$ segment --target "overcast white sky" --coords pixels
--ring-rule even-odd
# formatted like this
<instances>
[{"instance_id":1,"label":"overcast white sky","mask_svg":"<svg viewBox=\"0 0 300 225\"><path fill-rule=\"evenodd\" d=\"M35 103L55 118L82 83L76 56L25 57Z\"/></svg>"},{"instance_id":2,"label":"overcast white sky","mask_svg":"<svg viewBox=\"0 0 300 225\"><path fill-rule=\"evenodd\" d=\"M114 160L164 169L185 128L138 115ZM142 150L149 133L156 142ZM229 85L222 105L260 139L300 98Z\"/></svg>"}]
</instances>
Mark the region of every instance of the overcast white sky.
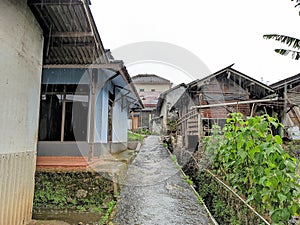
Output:
<instances>
[{"instance_id":1,"label":"overcast white sky","mask_svg":"<svg viewBox=\"0 0 300 225\"><path fill-rule=\"evenodd\" d=\"M298 9L294 8L295 3L288 0L253 0L249 1L233 0L216 0L212 1L204 0L189 0L185 1L173 0L92 0L91 8L102 40L105 47L113 50L132 43L147 41L156 41L165 42L177 45L197 55L207 66L211 72L215 72L235 62L234 68L256 79L267 81L273 83L284 78L300 73L300 61L295 61L288 57L282 56L274 52L274 48L282 47L280 43L272 40L266 40L262 39L263 34L273 33L284 34L291 36L300 37ZM190 77L185 77L173 68L162 68L163 64L147 63L126 66L132 76L141 73L154 73L167 78L175 83L192 81Z\"/></svg>"}]
</instances>

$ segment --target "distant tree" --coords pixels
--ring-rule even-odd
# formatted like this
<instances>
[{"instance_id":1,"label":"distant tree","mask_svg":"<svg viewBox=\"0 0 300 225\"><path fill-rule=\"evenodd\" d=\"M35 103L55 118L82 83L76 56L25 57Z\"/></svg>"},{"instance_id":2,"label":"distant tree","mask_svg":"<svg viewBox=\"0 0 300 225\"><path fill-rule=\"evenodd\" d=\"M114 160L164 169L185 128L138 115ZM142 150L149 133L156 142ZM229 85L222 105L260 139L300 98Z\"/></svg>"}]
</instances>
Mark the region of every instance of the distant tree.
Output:
<instances>
[{"instance_id":1,"label":"distant tree","mask_svg":"<svg viewBox=\"0 0 300 225\"><path fill-rule=\"evenodd\" d=\"M292 59L299 60L300 58L300 39L292 37L286 35L272 34L267 34L263 35L264 40L265 39L273 39L277 41L279 41L285 44L292 49L275 49L275 52L285 56L290 55L292 56ZM300 0L292 0L290 1L295 1L296 4L295 7L299 7L300 5ZM299 12L299 17L300 15L300 10Z\"/></svg>"}]
</instances>

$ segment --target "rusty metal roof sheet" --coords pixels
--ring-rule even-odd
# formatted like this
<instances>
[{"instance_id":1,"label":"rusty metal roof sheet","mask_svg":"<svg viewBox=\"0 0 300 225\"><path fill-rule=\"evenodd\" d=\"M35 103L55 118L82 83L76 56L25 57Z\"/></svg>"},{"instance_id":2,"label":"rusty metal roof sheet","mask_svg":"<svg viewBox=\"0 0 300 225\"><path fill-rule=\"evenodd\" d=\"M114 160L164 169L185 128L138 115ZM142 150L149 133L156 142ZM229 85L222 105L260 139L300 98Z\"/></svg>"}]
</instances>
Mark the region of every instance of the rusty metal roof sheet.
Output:
<instances>
[{"instance_id":1,"label":"rusty metal roof sheet","mask_svg":"<svg viewBox=\"0 0 300 225\"><path fill-rule=\"evenodd\" d=\"M300 72L299 74L286 78L270 85L270 87L271 87L276 90L284 89L285 84L288 85L288 89L294 88L295 87L299 85L300 83Z\"/></svg>"},{"instance_id":2,"label":"rusty metal roof sheet","mask_svg":"<svg viewBox=\"0 0 300 225\"><path fill-rule=\"evenodd\" d=\"M206 85L212 80L217 78L220 79L222 78L231 82L232 81L237 84L244 89L249 91L250 97L256 99L256 98L260 99L275 93L275 92L272 88L265 84L255 79L236 70L231 67L235 64L233 64L220 70L199 80L199 79L196 80L188 84L189 88L198 86L199 87L205 86Z\"/></svg>"},{"instance_id":3,"label":"rusty metal roof sheet","mask_svg":"<svg viewBox=\"0 0 300 225\"><path fill-rule=\"evenodd\" d=\"M28 4L43 30L45 39L44 50L44 65L49 64L82 64L103 63L107 63L108 60L105 54L105 50L102 43L93 18L89 6L89 2L85 0L29 0Z\"/></svg>"}]
</instances>

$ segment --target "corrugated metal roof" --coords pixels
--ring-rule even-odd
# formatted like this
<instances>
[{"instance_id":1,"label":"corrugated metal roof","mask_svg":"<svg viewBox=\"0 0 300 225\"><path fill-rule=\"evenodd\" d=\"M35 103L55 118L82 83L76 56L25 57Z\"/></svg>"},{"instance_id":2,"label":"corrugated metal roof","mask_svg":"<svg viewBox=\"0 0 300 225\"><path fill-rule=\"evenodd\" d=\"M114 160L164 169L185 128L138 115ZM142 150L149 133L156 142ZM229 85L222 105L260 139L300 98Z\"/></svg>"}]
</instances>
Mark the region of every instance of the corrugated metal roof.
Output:
<instances>
[{"instance_id":1,"label":"corrugated metal roof","mask_svg":"<svg viewBox=\"0 0 300 225\"><path fill-rule=\"evenodd\" d=\"M105 54L105 50L102 43L89 7L89 3L85 0L29 0L28 4L43 30L45 39L44 52L44 64L80 64L103 63L109 62Z\"/></svg>"},{"instance_id":2,"label":"corrugated metal roof","mask_svg":"<svg viewBox=\"0 0 300 225\"><path fill-rule=\"evenodd\" d=\"M93 66L97 68L105 68L120 72L125 82L121 82L123 87L129 85L134 99L137 100L132 103L133 107L143 107L141 100L139 98L135 88L132 84L131 79L125 66L124 66L122 61L114 60L109 50L105 50L90 10L89 5L90 4L89 0L28 0L28 4L43 30L45 39L43 64L44 68L59 68L92 68Z\"/></svg>"},{"instance_id":3,"label":"corrugated metal roof","mask_svg":"<svg viewBox=\"0 0 300 225\"><path fill-rule=\"evenodd\" d=\"M171 85L171 84L170 80L168 80L159 76L152 74L140 74L132 77L132 81L135 83L152 84L167 84Z\"/></svg>"},{"instance_id":4,"label":"corrugated metal roof","mask_svg":"<svg viewBox=\"0 0 300 225\"><path fill-rule=\"evenodd\" d=\"M286 78L270 85L270 87L271 87L276 90L281 89L283 89L285 85L286 83L286 85L290 85L290 87L288 88L294 87L298 85L299 85L300 81L300 72L299 74Z\"/></svg>"},{"instance_id":5,"label":"corrugated metal roof","mask_svg":"<svg viewBox=\"0 0 300 225\"><path fill-rule=\"evenodd\" d=\"M253 98L262 98L275 93L275 92L272 88L265 84L232 68L233 64L220 70L214 73L199 80L196 80L188 84L189 87L197 87L195 86L201 87L207 85L211 80L216 79L220 79L222 78L230 80L234 82L244 89L249 91L250 95L254 95L250 97Z\"/></svg>"}]
</instances>

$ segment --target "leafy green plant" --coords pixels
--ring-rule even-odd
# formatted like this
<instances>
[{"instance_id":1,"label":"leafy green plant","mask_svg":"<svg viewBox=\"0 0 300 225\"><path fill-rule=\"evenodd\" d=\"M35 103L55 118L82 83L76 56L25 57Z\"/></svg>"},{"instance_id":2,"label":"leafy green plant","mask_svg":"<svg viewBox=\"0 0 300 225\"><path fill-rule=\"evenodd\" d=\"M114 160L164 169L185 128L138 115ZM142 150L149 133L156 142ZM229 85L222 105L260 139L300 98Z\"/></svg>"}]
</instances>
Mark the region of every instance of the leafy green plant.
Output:
<instances>
[{"instance_id":1,"label":"leafy green plant","mask_svg":"<svg viewBox=\"0 0 300 225\"><path fill-rule=\"evenodd\" d=\"M100 206L96 207L94 207L92 208L92 212L99 213L103 212L103 208Z\"/></svg>"},{"instance_id":2,"label":"leafy green plant","mask_svg":"<svg viewBox=\"0 0 300 225\"><path fill-rule=\"evenodd\" d=\"M277 53L285 56L290 55L292 56L292 59L299 60L300 58L300 39L298 38L291 37L287 35L273 34L267 34L263 35L263 38L268 39L272 39L276 41L278 41L286 45L287 45L288 49L284 48L279 48L275 49L276 54ZM300 4L300 1L298 0L292 0L290 1L295 1L296 5L294 6L299 8ZM299 14L300 16L300 11Z\"/></svg>"},{"instance_id":3,"label":"leafy green plant","mask_svg":"<svg viewBox=\"0 0 300 225\"><path fill-rule=\"evenodd\" d=\"M54 191L52 183L48 181L45 181L40 189L35 190L34 201L37 205L39 203L43 203L47 202L57 206L60 207L64 206L67 202L67 191L65 187L61 185L58 185L56 189Z\"/></svg>"},{"instance_id":4,"label":"leafy green plant","mask_svg":"<svg viewBox=\"0 0 300 225\"><path fill-rule=\"evenodd\" d=\"M143 141L144 137L144 135L131 132L128 132L128 141Z\"/></svg>"},{"instance_id":5,"label":"leafy green plant","mask_svg":"<svg viewBox=\"0 0 300 225\"><path fill-rule=\"evenodd\" d=\"M167 122L167 133L169 134L176 133L177 129L177 125L178 125L176 120L168 119Z\"/></svg>"},{"instance_id":6,"label":"leafy green plant","mask_svg":"<svg viewBox=\"0 0 300 225\"><path fill-rule=\"evenodd\" d=\"M184 180L187 184L192 185L193 185L193 181L191 180L189 176L185 175L184 178Z\"/></svg>"},{"instance_id":7,"label":"leafy green plant","mask_svg":"<svg viewBox=\"0 0 300 225\"><path fill-rule=\"evenodd\" d=\"M213 124L212 126L211 135L210 137L207 137L203 139L203 142L205 147L205 151L203 155L200 163L210 167L214 161L215 150L216 152L222 144L223 145L224 140L224 136L219 134L221 134L221 128L217 124Z\"/></svg>"},{"instance_id":8,"label":"leafy green plant","mask_svg":"<svg viewBox=\"0 0 300 225\"><path fill-rule=\"evenodd\" d=\"M106 200L113 198L113 190L112 181L106 179L106 178L90 172L36 172L35 181L34 206L35 209L39 207L53 209L75 209L81 211L87 211L102 212L101 208ZM81 190L87 194L84 196L78 196L77 192Z\"/></svg>"},{"instance_id":9,"label":"leafy green plant","mask_svg":"<svg viewBox=\"0 0 300 225\"><path fill-rule=\"evenodd\" d=\"M292 140L294 141L289 141L289 142L284 144L284 146L283 146L285 151L293 157L297 159L297 160L299 164L300 158L300 141L298 141Z\"/></svg>"},{"instance_id":10,"label":"leafy green plant","mask_svg":"<svg viewBox=\"0 0 300 225\"><path fill-rule=\"evenodd\" d=\"M177 163L177 159L176 155L172 155L171 158L174 163Z\"/></svg>"},{"instance_id":11,"label":"leafy green plant","mask_svg":"<svg viewBox=\"0 0 300 225\"><path fill-rule=\"evenodd\" d=\"M200 196L199 202L201 205L203 201L215 219L221 224L227 225L232 224L236 225L241 224L260 224L256 217L251 214L244 205L227 190L219 186L219 184L212 178L210 174L203 170L198 172L195 178L194 182L197 187L197 190Z\"/></svg>"},{"instance_id":12,"label":"leafy green plant","mask_svg":"<svg viewBox=\"0 0 300 225\"><path fill-rule=\"evenodd\" d=\"M223 130L224 133L223 140L217 144L213 141L210 143L207 139L205 147L209 151L213 150L212 165L215 173L222 176L238 193L242 195L263 214L268 213L271 218L273 223L286 223L292 215L298 214L300 210L298 201L300 197L299 191L298 176L296 172L297 167L296 160L284 151L282 147L282 140L279 135L274 135L273 131L277 129L281 125L278 120L267 115L253 117L249 117L245 120L241 113L231 113ZM220 137L211 137L212 140L223 139Z\"/></svg>"},{"instance_id":13,"label":"leafy green plant","mask_svg":"<svg viewBox=\"0 0 300 225\"><path fill-rule=\"evenodd\" d=\"M78 205L76 208L77 210L82 212L86 211L86 208L84 206Z\"/></svg>"},{"instance_id":14,"label":"leafy green plant","mask_svg":"<svg viewBox=\"0 0 300 225\"><path fill-rule=\"evenodd\" d=\"M181 164L180 166L177 160L176 154L175 156L174 153L171 157L171 159L174 163L179 171L180 169L181 171L182 167Z\"/></svg>"},{"instance_id":15,"label":"leafy green plant","mask_svg":"<svg viewBox=\"0 0 300 225\"><path fill-rule=\"evenodd\" d=\"M112 200L113 201L110 201L107 205L108 208L107 208L106 212L102 218L101 217L100 223L101 225L106 224L108 220L111 213L112 213L113 209L116 204L116 201Z\"/></svg>"},{"instance_id":16,"label":"leafy green plant","mask_svg":"<svg viewBox=\"0 0 300 225\"><path fill-rule=\"evenodd\" d=\"M142 127L138 128L135 130L135 133L145 135L150 135L151 133L148 128Z\"/></svg>"}]
</instances>

